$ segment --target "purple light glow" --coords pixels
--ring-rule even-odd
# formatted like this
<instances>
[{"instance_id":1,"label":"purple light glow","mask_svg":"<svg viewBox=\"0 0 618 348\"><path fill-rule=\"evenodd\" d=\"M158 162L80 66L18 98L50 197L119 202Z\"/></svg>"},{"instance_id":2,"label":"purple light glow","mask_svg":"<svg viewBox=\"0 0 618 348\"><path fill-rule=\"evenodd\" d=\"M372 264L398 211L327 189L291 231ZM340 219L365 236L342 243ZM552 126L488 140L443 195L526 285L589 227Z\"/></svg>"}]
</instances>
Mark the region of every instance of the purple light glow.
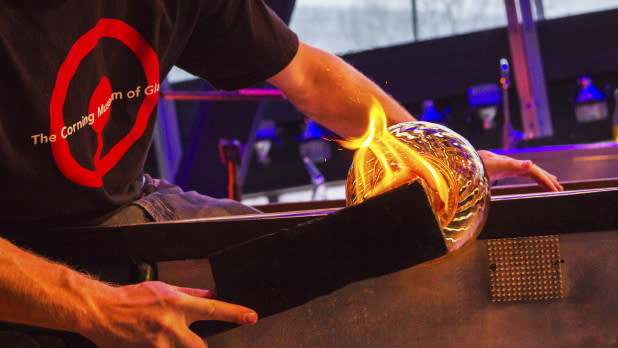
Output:
<instances>
[{"instance_id":1,"label":"purple light glow","mask_svg":"<svg viewBox=\"0 0 618 348\"><path fill-rule=\"evenodd\" d=\"M507 155L512 154L522 153L541 152L560 151L577 150L594 149L611 148L618 148L618 143L612 142L600 142L602 143L580 144L557 145L551 146L532 147L524 148L518 148L505 150L501 149L490 150L495 153Z\"/></svg>"}]
</instances>

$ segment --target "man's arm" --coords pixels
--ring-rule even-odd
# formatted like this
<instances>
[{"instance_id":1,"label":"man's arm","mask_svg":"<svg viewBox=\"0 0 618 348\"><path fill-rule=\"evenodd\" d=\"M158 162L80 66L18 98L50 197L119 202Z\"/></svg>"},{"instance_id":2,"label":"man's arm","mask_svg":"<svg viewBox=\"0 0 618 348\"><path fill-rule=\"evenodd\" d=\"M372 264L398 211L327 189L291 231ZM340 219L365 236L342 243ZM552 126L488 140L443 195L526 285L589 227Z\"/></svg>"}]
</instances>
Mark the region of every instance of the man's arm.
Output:
<instances>
[{"instance_id":1,"label":"man's arm","mask_svg":"<svg viewBox=\"0 0 618 348\"><path fill-rule=\"evenodd\" d=\"M252 325L257 319L256 313L248 308L209 299L213 295L210 291L175 287L159 282L147 282L131 286L115 287L96 280L60 264L52 262L17 247L4 239L0 238L0 321L5 321L79 333L88 338L100 347L170 347L179 342L179 346L196 347L206 347L201 338L189 330L188 326L196 320L218 320Z\"/></svg>"},{"instance_id":2,"label":"man's arm","mask_svg":"<svg viewBox=\"0 0 618 348\"><path fill-rule=\"evenodd\" d=\"M378 86L339 57L300 42L298 52L290 64L283 70L267 80L283 91L289 100L304 114L315 121L323 125L344 138L357 137L361 136L367 128L369 112L372 102L372 97L379 101L386 114L389 125L416 120L404 108Z\"/></svg>"},{"instance_id":3,"label":"man's arm","mask_svg":"<svg viewBox=\"0 0 618 348\"><path fill-rule=\"evenodd\" d=\"M368 126L369 114L373 98L379 101L386 114L389 125L415 120L411 114L378 86L339 57L300 42L298 52L289 65L280 72L267 80L282 90L290 101L303 113L307 116L345 138L362 136ZM516 160L506 156L496 155L488 151L479 151L492 181L500 178L514 176L527 177L536 181L547 190L557 191L562 189L555 176L528 161Z\"/></svg>"}]
</instances>

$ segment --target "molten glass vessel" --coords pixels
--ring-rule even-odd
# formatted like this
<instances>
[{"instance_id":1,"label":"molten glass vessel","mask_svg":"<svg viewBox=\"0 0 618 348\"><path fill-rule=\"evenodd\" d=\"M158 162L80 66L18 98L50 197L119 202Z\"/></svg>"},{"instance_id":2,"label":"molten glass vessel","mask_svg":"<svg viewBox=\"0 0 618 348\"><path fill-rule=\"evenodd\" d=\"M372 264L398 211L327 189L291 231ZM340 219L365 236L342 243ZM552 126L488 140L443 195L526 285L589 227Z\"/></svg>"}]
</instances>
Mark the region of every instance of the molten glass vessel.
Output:
<instances>
[{"instance_id":1,"label":"molten glass vessel","mask_svg":"<svg viewBox=\"0 0 618 348\"><path fill-rule=\"evenodd\" d=\"M444 237L448 251L454 251L478 236L486 218L490 196L490 187L484 166L478 154L466 139L444 126L419 121L396 124L380 134L378 126L358 149L348 174L346 185L346 197L347 205L355 205L371 197L419 179L424 188ZM375 127L373 120L370 127Z\"/></svg>"}]
</instances>

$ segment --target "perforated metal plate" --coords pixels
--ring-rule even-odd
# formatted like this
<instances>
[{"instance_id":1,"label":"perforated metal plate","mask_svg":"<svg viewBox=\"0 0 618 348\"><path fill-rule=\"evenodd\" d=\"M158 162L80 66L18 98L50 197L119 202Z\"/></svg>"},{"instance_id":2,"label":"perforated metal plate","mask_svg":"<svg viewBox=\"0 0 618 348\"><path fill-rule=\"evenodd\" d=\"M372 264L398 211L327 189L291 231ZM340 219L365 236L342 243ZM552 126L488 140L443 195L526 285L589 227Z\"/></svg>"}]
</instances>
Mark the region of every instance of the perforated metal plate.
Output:
<instances>
[{"instance_id":1,"label":"perforated metal plate","mask_svg":"<svg viewBox=\"0 0 618 348\"><path fill-rule=\"evenodd\" d=\"M528 301L549 300L559 299L563 297L563 290L560 253L559 246L559 236L545 236L514 238L490 239L488 243L490 282L490 292L492 302Z\"/></svg>"}]
</instances>

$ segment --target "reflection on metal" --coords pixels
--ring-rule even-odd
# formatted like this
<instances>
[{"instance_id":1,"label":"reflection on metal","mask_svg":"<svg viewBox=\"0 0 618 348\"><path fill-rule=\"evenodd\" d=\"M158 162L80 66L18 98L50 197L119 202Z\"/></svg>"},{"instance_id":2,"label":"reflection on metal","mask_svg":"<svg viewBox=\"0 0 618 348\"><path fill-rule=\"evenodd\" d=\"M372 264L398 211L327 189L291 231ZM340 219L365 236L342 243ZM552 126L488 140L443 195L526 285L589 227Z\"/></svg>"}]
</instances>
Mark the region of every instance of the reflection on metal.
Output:
<instances>
[{"instance_id":1,"label":"reflection on metal","mask_svg":"<svg viewBox=\"0 0 618 348\"><path fill-rule=\"evenodd\" d=\"M535 23L532 16L530 0L505 0L508 23L508 33L515 78L520 101L522 122L525 135L525 139L539 138L554 135L549 107L544 74Z\"/></svg>"},{"instance_id":2,"label":"reflection on metal","mask_svg":"<svg viewBox=\"0 0 618 348\"><path fill-rule=\"evenodd\" d=\"M563 298L563 286L561 268L561 262L558 235L548 236L494 239L488 240L490 291L492 302L530 301L544 300L551 300Z\"/></svg>"}]
</instances>

